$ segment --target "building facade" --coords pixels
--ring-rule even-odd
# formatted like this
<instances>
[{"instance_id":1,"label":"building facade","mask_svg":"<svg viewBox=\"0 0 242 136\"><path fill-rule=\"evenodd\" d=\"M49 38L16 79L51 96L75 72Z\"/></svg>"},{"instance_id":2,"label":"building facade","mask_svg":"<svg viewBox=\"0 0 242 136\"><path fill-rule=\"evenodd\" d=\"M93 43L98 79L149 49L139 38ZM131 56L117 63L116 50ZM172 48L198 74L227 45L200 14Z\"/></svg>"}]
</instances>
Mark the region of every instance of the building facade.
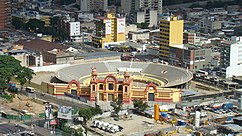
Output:
<instances>
[{"instance_id":1,"label":"building facade","mask_svg":"<svg viewBox=\"0 0 242 136\"><path fill-rule=\"evenodd\" d=\"M101 10L105 11L107 9L108 5L108 0L78 0L80 7L80 11L85 12L96 11Z\"/></svg>"},{"instance_id":2,"label":"building facade","mask_svg":"<svg viewBox=\"0 0 242 136\"><path fill-rule=\"evenodd\" d=\"M195 44L196 38L196 33L188 32L184 32L183 36L183 40L184 42L182 43L187 44Z\"/></svg>"},{"instance_id":3,"label":"building facade","mask_svg":"<svg viewBox=\"0 0 242 136\"><path fill-rule=\"evenodd\" d=\"M1 0L0 3L0 29L3 29L10 25L11 21L11 0Z\"/></svg>"},{"instance_id":4,"label":"building facade","mask_svg":"<svg viewBox=\"0 0 242 136\"><path fill-rule=\"evenodd\" d=\"M169 64L172 65L189 69L190 70L195 72L196 71L203 68L208 68L210 65L212 49L210 48L203 48L190 45L184 45L184 47L170 47L170 53L169 60Z\"/></svg>"},{"instance_id":5,"label":"building facade","mask_svg":"<svg viewBox=\"0 0 242 136\"><path fill-rule=\"evenodd\" d=\"M68 31L67 31L70 38L70 41L73 42L81 42L81 38L80 35L81 37L80 33L81 35L80 31L81 27L80 29L80 22L68 22Z\"/></svg>"},{"instance_id":6,"label":"building facade","mask_svg":"<svg viewBox=\"0 0 242 136\"><path fill-rule=\"evenodd\" d=\"M161 20L160 23L160 36L159 40L160 48L160 56L162 60L167 61L169 60L169 48L173 46L182 45L183 43L183 27L184 21L182 20L180 20L176 17L170 16L172 17L167 17Z\"/></svg>"},{"instance_id":7,"label":"building facade","mask_svg":"<svg viewBox=\"0 0 242 136\"><path fill-rule=\"evenodd\" d=\"M64 93L66 93L79 96L84 97L90 101L94 101L92 102L99 101L114 101L118 99L122 100L125 103L129 103L133 101L131 100L137 99L141 99L145 101L164 102L180 102L181 100L181 89L171 88L161 88L152 83L147 84L145 87L137 87L133 86L133 82L134 82L132 78L127 71L123 73L123 78L121 79L111 74L105 75L107 76L103 78L99 78L98 75L96 68L93 68L90 77L90 85L83 85L78 82L74 80L71 81L67 84L49 84L47 89L49 93L51 93L55 95L64 95Z\"/></svg>"},{"instance_id":8,"label":"building facade","mask_svg":"<svg viewBox=\"0 0 242 136\"><path fill-rule=\"evenodd\" d=\"M107 13L105 17L99 17L95 19L96 30L96 34L92 37L92 45L98 48L104 48L108 46L110 44L117 42L125 42L126 38L125 37L125 32L126 22L124 17L116 17L114 13Z\"/></svg>"},{"instance_id":9,"label":"building facade","mask_svg":"<svg viewBox=\"0 0 242 136\"><path fill-rule=\"evenodd\" d=\"M128 34L129 41L130 40L135 42L140 41L142 41L145 40L143 41L147 40L145 41L149 40L150 36L150 31L146 29L142 30L136 31L130 31Z\"/></svg>"},{"instance_id":10,"label":"building facade","mask_svg":"<svg viewBox=\"0 0 242 136\"><path fill-rule=\"evenodd\" d=\"M241 41L239 42L234 42L236 43L230 42L221 42L221 58L220 63L221 69L220 74L221 72L221 76L228 78L229 77L238 76L242 76L242 43Z\"/></svg>"},{"instance_id":11,"label":"building facade","mask_svg":"<svg viewBox=\"0 0 242 136\"><path fill-rule=\"evenodd\" d=\"M220 30L222 27L222 22L224 22L217 19L213 16L211 17L206 17L200 20L199 24L200 30L202 30L206 33L210 33L216 31L216 30Z\"/></svg>"},{"instance_id":12,"label":"building facade","mask_svg":"<svg viewBox=\"0 0 242 136\"><path fill-rule=\"evenodd\" d=\"M155 26L156 28L157 24L157 10L149 9L145 9L147 10L139 10L134 13L132 17L133 23L147 23L148 25L148 27L151 27Z\"/></svg>"},{"instance_id":13,"label":"building facade","mask_svg":"<svg viewBox=\"0 0 242 136\"><path fill-rule=\"evenodd\" d=\"M155 10L159 13L162 13L162 0L121 0L121 9L125 11L126 13L130 13L130 11L136 11L142 9L151 9Z\"/></svg>"}]
</instances>

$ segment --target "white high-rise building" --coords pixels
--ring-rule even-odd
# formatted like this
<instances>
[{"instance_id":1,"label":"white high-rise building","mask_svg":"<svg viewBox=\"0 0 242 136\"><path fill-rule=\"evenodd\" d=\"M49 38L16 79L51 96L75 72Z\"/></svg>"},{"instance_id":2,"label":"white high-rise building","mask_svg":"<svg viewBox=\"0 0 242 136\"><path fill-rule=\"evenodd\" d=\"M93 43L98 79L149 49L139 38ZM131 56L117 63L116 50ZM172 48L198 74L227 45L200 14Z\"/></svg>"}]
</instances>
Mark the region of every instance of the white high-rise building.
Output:
<instances>
[{"instance_id":1,"label":"white high-rise building","mask_svg":"<svg viewBox=\"0 0 242 136\"><path fill-rule=\"evenodd\" d=\"M80 34L80 22L69 22L69 31L70 41L75 42L81 42L80 39L81 41Z\"/></svg>"},{"instance_id":2,"label":"white high-rise building","mask_svg":"<svg viewBox=\"0 0 242 136\"><path fill-rule=\"evenodd\" d=\"M157 26L157 21L158 23L157 18L157 12L158 11L154 10L150 9L152 10L142 10L138 11L133 15L134 21L134 22L138 23L142 23L144 22L148 23L148 27Z\"/></svg>"},{"instance_id":3,"label":"white high-rise building","mask_svg":"<svg viewBox=\"0 0 242 136\"><path fill-rule=\"evenodd\" d=\"M238 41L236 42L222 42L221 45L222 49L221 50L221 58L220 62L221 68L221 75L227 78L235 76L242 76L242 41Z\"/></svg>"}]
</instances>

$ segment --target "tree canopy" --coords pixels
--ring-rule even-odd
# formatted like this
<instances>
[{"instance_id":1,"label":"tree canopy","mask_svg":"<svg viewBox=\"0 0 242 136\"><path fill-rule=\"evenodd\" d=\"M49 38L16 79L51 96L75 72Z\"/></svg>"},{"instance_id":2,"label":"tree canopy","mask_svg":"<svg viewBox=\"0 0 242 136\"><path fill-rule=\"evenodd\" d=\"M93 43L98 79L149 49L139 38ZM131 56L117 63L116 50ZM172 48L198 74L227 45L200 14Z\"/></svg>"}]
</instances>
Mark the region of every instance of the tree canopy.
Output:
<instances>
[{"instance_id":1,"label":"tree canopy","mask_svg":"<svg viewBox=\"0 0 242 136\"><path fill-rule=\"evenodd\" d=\"M141 22L143 23L136 23L137 27L143 29L148 29L149 24L145 22Z\"/></svg>"},{"instance_id":2,"label":"tree canopy","mask_svg":"<svg viewBox=\"0 0 242 136\"><path fill-rule=\"evenodd\" d=\"M28 81L30 81L33 77L34 72L30 69L26 67L22 67L20 64L20 61L15 59L14 57L5 55L0 55L0 81L1 89L3 89L3 90L7 88L7 85L12 78L16 78L16 80L18 80L22 86Z\"/></svg>"},{"instance_id":3,"label":"tree canopy","mask_svg":"<svg viewBox=\"0 0 242 136\"><path fill-rule=\"evenodd\" d=\"M147 102L145 102L141 99L137 100L138 99L134 99L133 102L134 108L136 108L140 111L144 111L149 107Z\"/></svg>"},{"instance_id":4,"label":"tree canopy","mask_svg":"<svg viewBox=\"0 0 242 136\"><path fill-rule=\"evenodd\" d=\"M85 122L90 119L94 116L100 114L102 114L102 111L99 106L94 107L96 108L90 107L92 108L81 108L79 111L79 116L84 118Z\"/></svg>"},{"instance_id":5,"label":"tree canopy","mask_svg":"<svg viewBox=\"0 0 242 136\"><path fill-rule=\"evenodd\" d=\"M115 101L110 103L110 106L112 106L115 114L118 115L118 114L122 108L123 103L122 100L119 99Z\"/></svg>"},{"instance_id":6,"label":"tree canopy","mask_svg":"<svg viewBox=\"0 0 242 136\"><path fill-rule=\"evenodd\" d=\"M29 21L25 24L26 26L25 25L26 28L35 32L43 32L43 30L45 26L45 22L42 21L37 19L29 19Z\"/></svg>"}]
</instances>

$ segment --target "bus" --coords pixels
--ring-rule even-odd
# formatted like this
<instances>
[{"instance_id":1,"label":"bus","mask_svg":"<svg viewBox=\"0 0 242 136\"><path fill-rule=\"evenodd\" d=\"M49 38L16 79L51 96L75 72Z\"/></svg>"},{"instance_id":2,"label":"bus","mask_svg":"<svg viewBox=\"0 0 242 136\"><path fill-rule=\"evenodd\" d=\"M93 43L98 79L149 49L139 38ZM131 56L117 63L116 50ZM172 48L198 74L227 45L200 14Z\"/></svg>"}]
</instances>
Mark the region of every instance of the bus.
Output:
<instances>
[{"instance_id":1,"label":"bus","mask_svg":"<svg viewBox=\"0 0 242 136\"><path fill-rule=\"evenodd\" d=\"M27 87L26 90L26 92L30 93L34 93L35 91L35 89L31 87Z\"/></svg>"},{"instance_id":2,"label":"bus","mask_svg":"<svg viewBox=\"0 0 242 136\"><path fill-rule=\"evenodd\" d=\"M199 70L195 73L203 75L208 76L208 72L201 70Z\"/></svg>"}]
</instances>

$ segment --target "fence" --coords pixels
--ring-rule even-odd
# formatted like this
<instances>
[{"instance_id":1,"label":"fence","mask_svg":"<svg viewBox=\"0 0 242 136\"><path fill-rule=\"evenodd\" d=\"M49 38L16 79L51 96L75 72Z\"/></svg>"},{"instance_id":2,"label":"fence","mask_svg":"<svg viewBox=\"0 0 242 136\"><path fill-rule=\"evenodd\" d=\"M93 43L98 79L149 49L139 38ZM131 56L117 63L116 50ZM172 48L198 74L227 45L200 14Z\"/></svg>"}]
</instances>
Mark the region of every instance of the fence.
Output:
<instances>
[{"instance_id":1,"label":"fence","mask_svg":"<svg viewBox=\"0 0 242 136\"><path fill-rule=\"evenodd\" d=\"M18 120L27 120L32 119L32 115L16 115L10 114L2 113L2 117L7 118L5 119Z\"/></svg>"},{"instance_id":2,"label":"fence","mask_svg":"<svg viewBox=\"0 0 242 136\"><path fill-rule=\"evenodd\" d=\"M88 98L86 97L82 97L75 95L70 94L66 92L64 94L65 96L73 98L81 101L82 102L88 103L87 102Z\"/></svg>"},{"instance_id":3,"label":"fence","mask_svg":"<svg viewBox=\"0 0 242 136\"><path fill-rule=\"evenodd\" d=\"M39 113L39 118L45 118L45 113Z\"/></svg>"}]
</instances>

